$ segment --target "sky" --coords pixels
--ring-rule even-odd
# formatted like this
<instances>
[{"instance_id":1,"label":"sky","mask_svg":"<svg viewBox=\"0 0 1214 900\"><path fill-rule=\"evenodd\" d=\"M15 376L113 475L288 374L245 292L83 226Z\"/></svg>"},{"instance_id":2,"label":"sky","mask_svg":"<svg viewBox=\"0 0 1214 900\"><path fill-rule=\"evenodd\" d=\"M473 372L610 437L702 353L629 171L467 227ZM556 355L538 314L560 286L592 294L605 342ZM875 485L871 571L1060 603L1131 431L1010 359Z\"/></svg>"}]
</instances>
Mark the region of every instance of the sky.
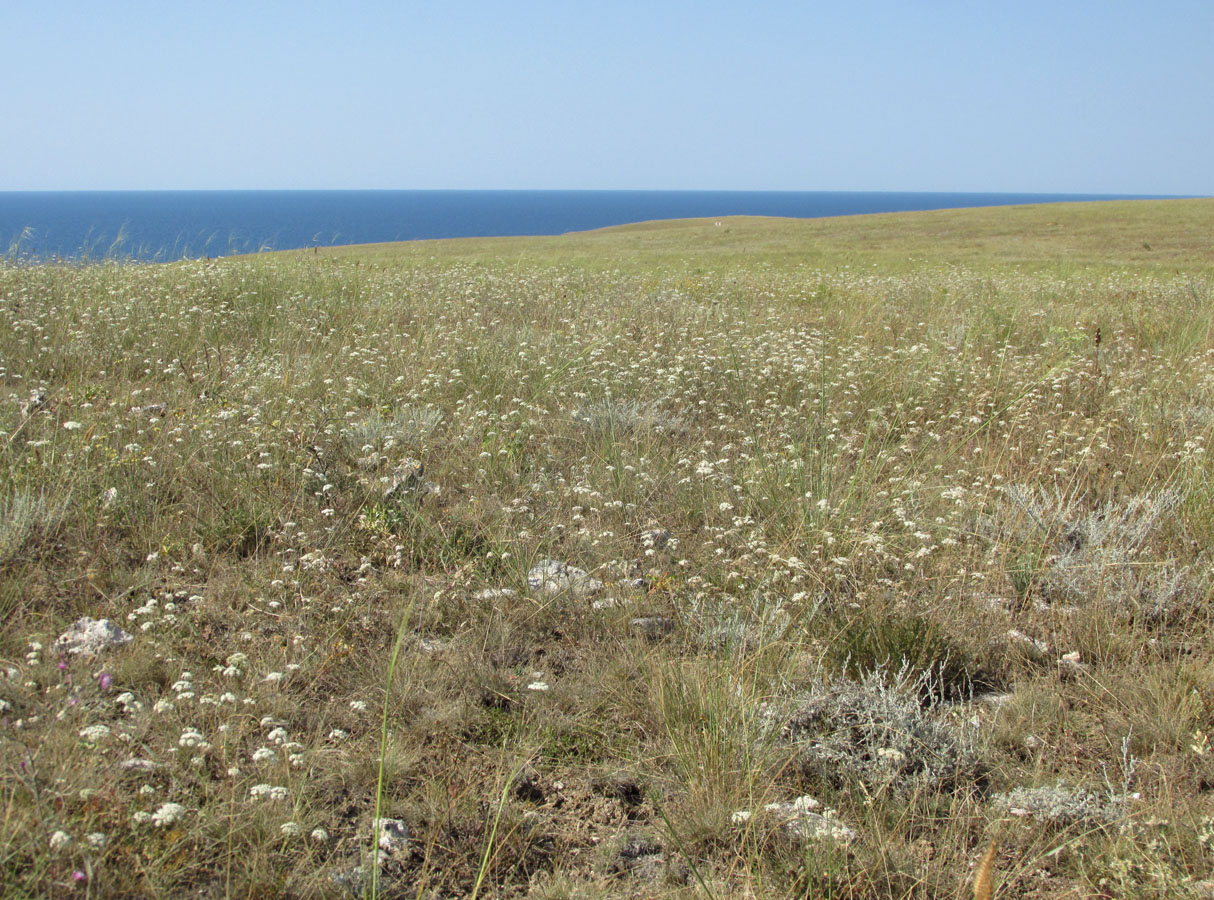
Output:
<instances>
[{"instance_id":1,"label":"sky","mask_svg":"<svg viewBox=\"0 0 1214 900\"><path fill-rule=\"evenodd\" d=\"M891 0L680 2L617 0L368 2L3 0L0 4L0 190L203 189L619 189L936 191L1214 194L1214 4L1213 0L968 2Z\"/></svg>"}]
</instances>

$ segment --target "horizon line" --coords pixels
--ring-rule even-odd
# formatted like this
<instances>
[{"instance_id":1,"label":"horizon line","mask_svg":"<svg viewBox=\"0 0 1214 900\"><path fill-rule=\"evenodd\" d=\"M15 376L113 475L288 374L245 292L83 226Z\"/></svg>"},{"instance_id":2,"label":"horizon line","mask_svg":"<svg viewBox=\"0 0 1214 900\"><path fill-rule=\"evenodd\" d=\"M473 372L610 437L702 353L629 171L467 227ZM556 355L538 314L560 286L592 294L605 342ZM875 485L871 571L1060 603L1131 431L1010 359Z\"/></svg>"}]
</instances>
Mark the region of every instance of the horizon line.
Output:
<instances>
[{"instance_id":1,"label":"horizon line","mask_svg":"<svg viewBox=\"0 0 1214 900\"><path fill-rule=\"evenodd\" d=\"M1087 197L1130 199L1210 199L1214 194L1187 193L1181 194L1093 191L993 190L915 190L893 189L860 190L856 189L701 188L370 188L366 187L252 188L242 187L220 188L174 188L0 188L0 194L167 193L601 193L702 194L881 194L907 195Z\"/></svg>"}]
</instances>

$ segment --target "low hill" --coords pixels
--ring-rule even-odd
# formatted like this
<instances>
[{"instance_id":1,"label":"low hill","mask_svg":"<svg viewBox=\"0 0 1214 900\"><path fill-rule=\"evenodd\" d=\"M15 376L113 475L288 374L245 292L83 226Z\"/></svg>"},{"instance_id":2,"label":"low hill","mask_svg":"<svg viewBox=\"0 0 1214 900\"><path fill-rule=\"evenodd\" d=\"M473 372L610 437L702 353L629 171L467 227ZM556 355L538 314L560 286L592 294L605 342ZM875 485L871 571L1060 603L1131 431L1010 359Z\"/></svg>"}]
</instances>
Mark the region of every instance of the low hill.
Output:
<instances>
[{"instance_id":1,"label":"low hill","mask_svg":"<svg viewBox=\"0 0 1214 900\"><path fill-rule=\"evenodd\" d=\"M357 258L380 264L413 264L434 259L461 259L485 262L510 258L553 263L564 262L639 269L656 265L687 265L715 268L759 261L778 267L868 265L897 269L920 264L988 264L1038 267L1101 266L1201 270L1214 264L1214 198L1049 204L910 212L807 219L733 216L721 218L654 221L557 236L479 238L391 243L320 249L322 257ZM288 251L295 256L312 251Z\"/></svg>"}]
</instances>

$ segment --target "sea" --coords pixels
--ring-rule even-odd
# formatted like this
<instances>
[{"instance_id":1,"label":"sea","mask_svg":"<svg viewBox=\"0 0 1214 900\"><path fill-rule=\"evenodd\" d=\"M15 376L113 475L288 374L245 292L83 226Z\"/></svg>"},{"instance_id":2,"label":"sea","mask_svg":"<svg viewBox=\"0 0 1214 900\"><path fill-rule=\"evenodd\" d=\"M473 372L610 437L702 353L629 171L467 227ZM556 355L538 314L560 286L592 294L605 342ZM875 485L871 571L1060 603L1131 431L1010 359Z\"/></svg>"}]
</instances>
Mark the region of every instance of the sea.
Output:
<instances>
[{"instance_id":1,"label":"sea","mask_svg":"<svg viewBox=\"0 0 1214 900\"><path fill-rule=\"evenodd\" d=\"M308 191L148 191L0 192L0 257L34 260L108 259L162 261L323 246L446 238L518 235L551 235L659 219L747 215L810 218L871 213L1071 201L1130 199L1129 195L994 193L708 191L415 190Z\"/></svg>"}]
</instances>

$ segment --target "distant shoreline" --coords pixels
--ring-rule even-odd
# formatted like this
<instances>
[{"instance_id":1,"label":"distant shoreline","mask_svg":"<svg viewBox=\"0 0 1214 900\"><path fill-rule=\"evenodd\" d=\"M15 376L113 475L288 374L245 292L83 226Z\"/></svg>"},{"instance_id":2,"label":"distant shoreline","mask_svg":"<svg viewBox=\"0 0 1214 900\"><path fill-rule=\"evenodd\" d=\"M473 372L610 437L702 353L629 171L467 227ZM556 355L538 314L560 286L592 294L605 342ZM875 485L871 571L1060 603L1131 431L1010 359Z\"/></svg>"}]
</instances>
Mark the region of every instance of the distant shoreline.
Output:
<instances>
[{"instance_id":1,"label":"distant shoreline","mask_svg":"<svg viewBox=\"0 0 1214 900\"><path fill-rule=\"evenodd\" d=\"M0 191L0 253L11 257L85 259L112 258L158 261L326 246L453 238L557 235L648 221L747 215L811 219L860 214L987 207L1061 202L1183 198L1134 195L943 192L625 191L497 190L312 190L296 191L194 190L182 191Z\"/></svg>"}]
</instances>

